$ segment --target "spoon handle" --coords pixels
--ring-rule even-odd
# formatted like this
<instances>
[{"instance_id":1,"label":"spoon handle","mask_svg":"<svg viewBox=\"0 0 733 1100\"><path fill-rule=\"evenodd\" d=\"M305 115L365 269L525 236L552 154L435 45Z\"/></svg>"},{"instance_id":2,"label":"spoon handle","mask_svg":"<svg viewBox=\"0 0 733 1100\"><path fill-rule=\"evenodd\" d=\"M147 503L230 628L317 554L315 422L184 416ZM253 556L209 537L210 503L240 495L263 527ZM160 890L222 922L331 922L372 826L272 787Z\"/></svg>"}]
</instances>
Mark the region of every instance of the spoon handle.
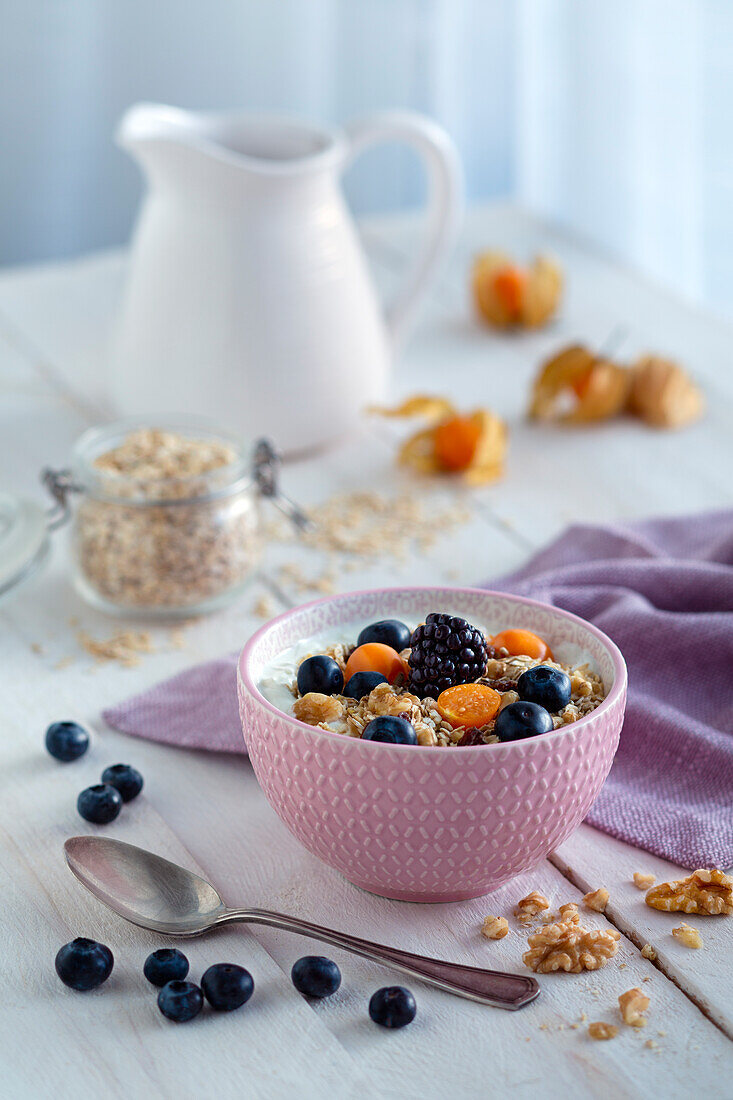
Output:
<instances>
[{"instance_id":1,"label":"spoon handle","mask_svg":"<svg viewBox=\"0 0 733 1100\"><path fill-rule=\"evenodd\" d=\"M421 979L443 990L480 1003L511 1010L519 1009L536 998L541 990L533 977L505 973L452 963L378 944L290 916L260 909L228 909L217 923L237 921L267 925L323 941L369 959L385 963L396 969Z\"/></svg>"}]
</instances>

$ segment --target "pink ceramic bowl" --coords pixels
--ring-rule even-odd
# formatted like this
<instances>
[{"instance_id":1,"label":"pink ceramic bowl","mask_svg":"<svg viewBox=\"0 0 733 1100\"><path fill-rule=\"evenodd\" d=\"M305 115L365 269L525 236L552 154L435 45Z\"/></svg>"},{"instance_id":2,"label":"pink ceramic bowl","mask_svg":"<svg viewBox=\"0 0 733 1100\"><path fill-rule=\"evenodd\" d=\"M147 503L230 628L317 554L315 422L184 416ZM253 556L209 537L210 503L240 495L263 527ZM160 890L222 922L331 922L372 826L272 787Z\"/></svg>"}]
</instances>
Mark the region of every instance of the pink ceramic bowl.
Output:
<instances>
[{"instance_id":1,"label":"pink ceramic bowl","mask_svg":"<svg viewBox=\"0 0 733 1100\"><path fill-rule=\"evenodd\" d=\"M482 895L544 859L574 831L586 815L609 772L619 738L625 706L627 675L621 652L601 631L575 616L536 602L477 589L439 588L398 588L349 593L323 599L286 613L260 629L245 646L239 661L238 684L241 719L249 754L261 788L281 819L307 849L363 889L391 898L415 901L455 901ZM559 660L575 658L583 650L603 679L608 697L591 715L556 732L514 743L462 748L415 747L363 741L309 726L277 710L257 689L264 666L290 645L324 630L391 617L415 623L435 609L460 615L492 632L511 626L527 628L546 638Z\"/></svg>"}]
</instances>

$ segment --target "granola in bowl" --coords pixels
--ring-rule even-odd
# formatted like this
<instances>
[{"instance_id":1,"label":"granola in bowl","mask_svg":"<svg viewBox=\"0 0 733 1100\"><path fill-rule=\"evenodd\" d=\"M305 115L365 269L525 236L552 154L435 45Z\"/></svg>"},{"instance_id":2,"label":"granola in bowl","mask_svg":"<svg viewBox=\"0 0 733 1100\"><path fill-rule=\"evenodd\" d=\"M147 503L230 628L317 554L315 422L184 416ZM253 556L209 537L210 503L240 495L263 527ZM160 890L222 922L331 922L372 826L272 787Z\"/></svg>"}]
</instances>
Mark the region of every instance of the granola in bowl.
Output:
<instances>
[{"instance_id":1,"label":"granola in bowl","mask_svg":"<svg viewBox=\"0 0 733 1100\"><path fill-rule=\"evenodd\" d=\"M573 653L558 661L546 641L530 631L512 627L493 632L446 612L429 613L423 622L411 626L394 619L346 627L339 633L312 637L283 652L264 669L258 685L263 695L280 710L309 725L360 739L433 747L459 747L515 741L552 732L590 714L605 698L604 682L584 655Z\"/></svg>"}]
</instances>

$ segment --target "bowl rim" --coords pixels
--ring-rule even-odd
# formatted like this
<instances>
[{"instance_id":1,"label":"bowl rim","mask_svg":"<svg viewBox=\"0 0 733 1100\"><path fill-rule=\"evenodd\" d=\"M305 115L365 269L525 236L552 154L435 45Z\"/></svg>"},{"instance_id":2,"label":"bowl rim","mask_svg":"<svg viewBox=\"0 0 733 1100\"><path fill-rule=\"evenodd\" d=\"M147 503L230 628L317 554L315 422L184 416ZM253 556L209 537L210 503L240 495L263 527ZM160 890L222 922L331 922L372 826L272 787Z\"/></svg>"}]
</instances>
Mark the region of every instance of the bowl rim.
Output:
<instances>
[{"instance_id":1,"label":"bowl rim","mask_svg":"<svg viewBox=\"0 0 733 1100\"><path fill-rule=\"evenodd\" d=\"M368 595L413 592L447 592L498 597L520 605L544 609L581 626L597 639L609 651L614 671L614 682L610 691L596 709L574 722L553 731L552 743L557 744L557 739L571 734L612 708L626 692L628 675L625 661L620 649L602 630L578 615L542 601L497 590L472 586L430 585L403 585L354 590L325 596L291 608L265 623L249 638L240 652L237 662L237 675L247 692L266 710L314 736L319 735L344 741L374 746L375 751L388 750L453 753L456 746L430 746L393 744L348 737L341 733L310 725L279 709L261 693L249 670L251 652L266 633L295 613L308 610L344 598ZM528 747L529 744L548 743L543 737L510 742L469 746L463 751L477 751Z\"/></svg>"}]
</instances>

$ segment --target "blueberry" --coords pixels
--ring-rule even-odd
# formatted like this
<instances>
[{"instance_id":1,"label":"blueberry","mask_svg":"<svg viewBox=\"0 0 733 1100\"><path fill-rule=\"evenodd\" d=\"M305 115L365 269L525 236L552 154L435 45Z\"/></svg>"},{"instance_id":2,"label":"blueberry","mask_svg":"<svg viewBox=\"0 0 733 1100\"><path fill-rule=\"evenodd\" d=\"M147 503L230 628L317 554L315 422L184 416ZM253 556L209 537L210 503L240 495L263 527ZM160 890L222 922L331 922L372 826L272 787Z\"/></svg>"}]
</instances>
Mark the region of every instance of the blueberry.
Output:
<instances>
[{"instance_id":1,"label":"blueberry","mask_svg":"<svg viewBox=\"0 0 733 1100\"><path fill-rule=\"evenodd\" d=\"M320 956L305 956L296 961L291 970L291 978L294 986L300 993L313 998L325 998L336 992L341 984L341 971L335 962L326 957Z\"/></svg>"},{"instance_id":2,"label":"blueberry","mask_svg":"<svg viewBox=\"0 0 733 1100\"><path fill-rule=\"evenodd\" d=\"M373 688L379 684L388 682L385 676L380 673L371 671L361 671L353 674L346 683L343 689L343 694L348 697L358 700L370 693Z\"/></svg>"},{"instance_id":3,"label":"blueberry","mask_svg":"<svg viewBox=\"0 0 733 1100\"><path fill-rule=\"evenodd\" d=\"M112 953L109 948L102 944L86 938L78 938L60 948L55 958L55 966L58 976L65 985L79 991L86 991L96 988L104 982L112 972L114 961Z\"/></svg>"},{"instance_id":4,"label":"blueberry","mask_svg":"<svg viewBox=\"0 0 733 1100\"><path fill-rule=\"evenodd\" d=\"M416 1003L414 997L410 991L403 987L394 986L380 988L372 996L369 1003L369 1015L372 1020L381 1026L394 1029L404 1027L414 1020L416 1013Z\"/></svg>"},{"instance_id":5,"label":"blueberry","mask_svg":"<svg viewBox=\"0 0 733 1100\"><path fill-rule=\"evenodd\" d=\"M538 665L529 669L520 676L517 685L517 690L521 699L539 705L551 712L560 712L570 701L572 691L570 678L565 672L546 665Z\"/></svg>"},{"instance_id":6,"label":"blueberry","mask_svg":"<svg viewBox=\"0 0 733 1100\"><path fill-rule=\"evenodd\" d=\"M183 980L189 972L189 962L185 955L177 949L165 948L152 952L145 961L143 972L148 981L157 986L161 987L174 980Z\"/></svg>"},{"instance_id":7,"label":"blueberry","mask_svg":"<svg viewBox=\"0 0 733 1100\"><path fill-rule=\"evenodd\" d=\"M307 658L300 664L297 675L297 686L301 695L313 692L329 695L334 694L339 694L342 690L344 682L342 672L335 660L325 655L318 655Z\"/></svg>"},{"instance_id":8,"label":"blueberry","mask_svg":"<svg viewBox=\"0 0 733 1100\"><path fill-rule=\"evenodd\" d=\"M414 745L418 743L414 728L410 722L403 718L396 716L384 715L372 719L363 730L362 739L371 740L395 744L405 744Z\"/></svg>"},{"instance_id":9,"label":"blueberry","mask_svg":"<svg viewBox=\"0 0 733 1100\"><path fill-rule=\"evenodd\" d=\"M106 768L102 774L101 779L102 783L114 787L119 793L126 804L139 794L143 787L143 777L135 768L126 764L116 764Z\"/></svg>"},{"instance_id":10,"label":"blueberry","mask_svg":"<svg viewBox=\"0 0 733 1100\"><path fill-rule=\"evenodd\" d=\"M117 817L123 804L122 796L115 788L106 783L92 786L87 788L80 793L77 800L77 810L84 819L95 824L108 824Z\"/></svg>"},{"instance_id":11,"label":"blueberry","mask_svg":"<svg viewBox=\"0 0 733 1100\"><path fill-rule=\"evenodd\" d=\"M199 1014L203 1005L203 996L200 988L192 982L174 980L167 983L159 992L157 1001L160 1012L169 1019L175 1022L185 1022L192 1019Z\"/></svg>"},{"instance_id":12,"label":"blueberry","mask_svg":"<svg viewBox=\"0 0 733 1100\"><path fill-rule=\"evenodd\" d=\"M499 712L495 722L494 732L501 742L508 742L515 741L552 731L554 727L552 718L547 710L533 702L518 701L509 705Z\"/></svg>"},{"instance_id":13,"label":"blueberry","mask_svg":"<svg viewBox=\"0 0 733 1100\"><path fill-rule=\"evenodd\" d=\"M203 975L201 982L203 993L212 1008L218 1011L231 1011L240 1007L248 1001L254 991L254 984L251 974L244 968L235 964L220 963L210 966Z\"/></svg>"},{"instance_id":14,"label":"blueberry","mask_svg":"<svg viewBox=\"0 0 733 1100\"><path fill-rule=\"evenodd\" d=\"M381 643L390 646L399 653L410 645L411 631L404 623L397 620L381 620L364 627L357 638L357 646L368 643Z\"/></svg>"},{"instance_id":15,"label":"blueberry","mask_svg":"<svg viewBox=\"0 0 733 1100\"><path fill-rule=\"evenodd\" d=\"M85 729L77 723L72 721L60 721L50 724L45 735L45 746L50 755L61 762L70 762L77 759L86 753L89 745L89 735Z\"/></svg>"}]
</instances>

